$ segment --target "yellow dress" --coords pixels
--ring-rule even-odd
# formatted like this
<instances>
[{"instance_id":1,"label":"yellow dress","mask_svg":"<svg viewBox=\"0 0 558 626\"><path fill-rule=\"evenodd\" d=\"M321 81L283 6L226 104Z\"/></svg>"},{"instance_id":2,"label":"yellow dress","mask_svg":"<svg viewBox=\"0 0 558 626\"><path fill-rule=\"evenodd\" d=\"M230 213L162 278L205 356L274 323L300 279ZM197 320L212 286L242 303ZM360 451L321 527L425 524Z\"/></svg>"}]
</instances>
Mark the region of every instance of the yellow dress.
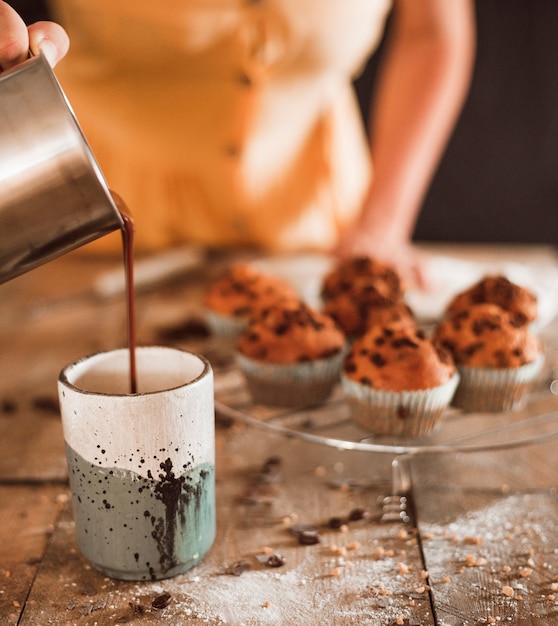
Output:
<instances>
[{"instance_id":1,"label":"yellow dress","mask_svg":"<svg viewBox=\"0 0 558 626\"><path fill-rule=\"evenodd\" d=\"M256 246L276 251L328 249L335 244L340 228L359 211L371 174L367 142L351 82L380 39L391 0L111 0L54 0L54 13L69 32L72 43L68 56L55 69L90 145L111 188L123 198L136 222L136 243L138 250L156 250L190 240L211 246ZM120 245L109 237L95 243L102 249Z\"/></svg>"}]
</instances>

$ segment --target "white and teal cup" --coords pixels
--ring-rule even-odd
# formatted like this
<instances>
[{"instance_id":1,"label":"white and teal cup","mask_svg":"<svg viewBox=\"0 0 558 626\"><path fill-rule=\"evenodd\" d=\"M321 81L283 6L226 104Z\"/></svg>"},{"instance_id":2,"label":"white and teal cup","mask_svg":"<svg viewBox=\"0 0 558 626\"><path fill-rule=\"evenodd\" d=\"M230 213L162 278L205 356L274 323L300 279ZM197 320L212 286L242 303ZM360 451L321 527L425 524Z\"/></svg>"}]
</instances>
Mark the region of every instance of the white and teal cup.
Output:
<instances>
[{"instance_id":1,"label":"white and teal cup","mask_svg":"<svg viewBox=\"0 0 558 626\"><path fill-rule=\"evenodd\" d=\"M59 394L78 549L94 567L109 577L125 580L158 580L181 574L196 565L212 545L216 533L214 401L213 373L209 361L195 354L170 347L142 347L136 349L137 383L138 394L129 394L129 351L124 349L95 354L72 363L62 370L58 383Z\"/></svg>"}]
</instances>

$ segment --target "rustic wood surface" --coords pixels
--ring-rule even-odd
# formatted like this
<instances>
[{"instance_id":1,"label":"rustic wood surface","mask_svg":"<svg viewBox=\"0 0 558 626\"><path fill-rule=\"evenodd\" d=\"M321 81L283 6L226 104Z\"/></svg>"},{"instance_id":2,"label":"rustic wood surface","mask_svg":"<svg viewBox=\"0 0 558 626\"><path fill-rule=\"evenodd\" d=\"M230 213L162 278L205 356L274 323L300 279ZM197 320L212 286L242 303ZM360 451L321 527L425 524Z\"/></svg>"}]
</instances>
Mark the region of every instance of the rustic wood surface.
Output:
<instances>
[{"instance_id":1,"label":"rustic wood surface","mask_svg":"<svg viewBox=\"0 0 558 626\"><path fill-rule=\"evenodd\" d=\"M61 367L84 354L126 345L124 296L101 297L95 289L96 277L120 265L120 259L100 260L73 253L1 286L0 320L0 624L10 626L151 624L315 625L390 624L464 626L483 624L558 625L558 440L486 452L393 455L341 449L277 434L217 415L217 476L218 536L212 549L195 569L174 579L149 583L113 581L96 572L77 551L67 481L62 430L56 402L56 380ZM207 354L215 367L218 397L226 386L232 367L226 348L203 335L201 297L207 281L231 261L225 256L218 256L174 279L137 294L138 344L171 343ZM550 360L542 383L525 409L526 415L558 411L558 397L550 393L547 379L557 376L556 361ZM400 486L410 487L406 504L392 497L389 504L408 512L409 521L395 521L381 505L383 496L394 496ZM258 482L262 466L271 456L280 459L281 471L276 484L264 486ZM300 546L291 530L302 523L316 527L321 543ZM552 249L520 249L526 260L558 264ZM452 250L464 258L493 254L519 260L518 250ZM346 518L354 509L365 509L367 517L331 529L331 518ZM286 563L272 569L264 563L267 553L282 555ZM547 345L556 346L558 323L545 330ZM245 558L250 569L236 576L234 565ZM162 594L171 594L168 607L156 608ZM454 439L468 429L455 419ZM333 416L342 415L343 405L331 403ZM552 434L558 425L552 422L540 428ZM472 416L472 424L488 416Z\"/></svg>"}]
</instances>

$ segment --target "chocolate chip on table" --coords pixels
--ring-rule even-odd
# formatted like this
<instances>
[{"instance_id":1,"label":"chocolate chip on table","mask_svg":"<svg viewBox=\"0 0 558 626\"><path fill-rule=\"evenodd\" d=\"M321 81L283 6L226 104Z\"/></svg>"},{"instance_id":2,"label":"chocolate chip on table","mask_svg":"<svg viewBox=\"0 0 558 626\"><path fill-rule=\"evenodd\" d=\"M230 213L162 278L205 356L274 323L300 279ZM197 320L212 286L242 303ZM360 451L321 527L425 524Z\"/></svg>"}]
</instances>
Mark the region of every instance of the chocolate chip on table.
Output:
<instances>
[{"instance_id":1,"label":"chocolate chip on table","mask_svg":"<svg viewBox=\"0 0 558 626\"><path fill-rule=\"evenodd\" d=\"M250 568L249 562L245 559L240 559L225 569L225 574L235 576L239 576Z\"/></svg>"},{"instance_id":2,"label":"chocolate chip on table","mask_svg":"<svg viewBox=\"0 0 558 626\"><path fill-rule=\"evenodd\" d=\"M344 520L342 518L334 516L329 519L327 525L330 528L336 530L340 529L344 524Z\"/></svg>"},{"instance_id":3,"label":"chocolate chip on table","mask_svg":"<svg viewBox=\"0 0 558 626\"><path fill-rule=\"evenodd\" d=\"M155 598L152 602L152 607L159 610L166 608L170 603L173 597L167 591Z\"/></svg>"},{"instance_id":4,"label":"chocolate chip on table","mask_svg":"<svg viewBox=\"0 0 558 626\"><path fill-rule=\"evenodd\" d=\"M59 415L60 411L58 399L53 396L44 395L35 396L32 400L32 404L33 408L41 412Z\"/></svg>"},{"instance_id":5,"label":"chocolate chip on table","mask_svg":"<svg viewBox=\"0 0 558 626\"><path fill-rule=\"evenodd\" d=\"M0 411L4 414L13 414L17 411L18 407L16 401L10 398L4 398L1 402L0 407Z\"/></svg>"},{"instance_id":6,"label":"chocolate chip on table","mask_svg":"<svg viewBox=\"0 0 558 626\"><path fill-rule=\"evenodd\" d=\"M300 545L314 545L320 543L321 539L317 527L311 524L300 523L292 526L288 529L289 533L295 536Z\"/></svg>"},{"instance_id":7,"label":"chocolate chip on table","mask_svg":"<svg viewBox=\"0 0 558 626\"><path fill-rule=\"evenodd\" d=\"M286 562L286 558L281 555L276 553L269 556L263 563L268 567L275 568L283 566Z\"/></svg>"},{"instance_id":8,"label":"chocolate chip on table","mask_svg":"<svg viewBox=\"0 0 558 626\"><path fill-rule=\"evenodd\" d=\"M145 613L145 609L143 605L131 602L129 602L129 605L133 612L134 616L138 616L140 617L144 615Z\"/></svg>"},{"instance_id":9,"label":"chocolate chip on table","mask_svg":"<svg viewBox=\"0 0 558 626\"><path fill-rule=\"evenodd\" d=\"M210 333L208 326L203 320L193 318L189 318L177 324L158 329L156 332L157 339L164 342L175 341L181 341L196 338L204 339L208 337Z\"/></svg>"},{"instance_id":10,"label":"chocolate chip on table","mask_svg":"<svg viewBox=\"0 0 558 626\"><path fill-rule=\"evenodd\" d=\"M317 530L304 530L297 534L297 540L300 545L315 545L320 543L321 539L319 534Z\"/></svg>"},{"instance_id":11,"label":"chocolate chip on table","mask_svg":"<svg viewBox=\"0 0 558 626\"><path fill-rule=\"evenodd\" d=\"M355 521L359 521L365 518L368 514L366 509L361 507L357 507L357 508L351 510L348 516L348 521L350 522Z\"/></svg>"}]
</instances>

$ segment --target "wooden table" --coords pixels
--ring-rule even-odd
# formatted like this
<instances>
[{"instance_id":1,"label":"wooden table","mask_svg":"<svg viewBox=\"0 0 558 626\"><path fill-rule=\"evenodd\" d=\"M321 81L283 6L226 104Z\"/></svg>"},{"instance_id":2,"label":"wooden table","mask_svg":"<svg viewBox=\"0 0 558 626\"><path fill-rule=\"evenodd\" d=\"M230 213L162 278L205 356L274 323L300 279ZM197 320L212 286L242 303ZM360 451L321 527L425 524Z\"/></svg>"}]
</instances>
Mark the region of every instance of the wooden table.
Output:
<instances>
[{"instance_id":1,"label":"wooden table","mask_svg":"<svg viewBox=\"0 0 558 626\"><path fill-rule=\"evenodd\" d=\"M119 260L88 259L80 251L0 286L0 625L11 626L152 624L272 625L477 625L481 624L558 625L558 458L554 436L558 420L539 428L548 441L478 452L440 449L428 454L374 453L331 446L297 435L313 417L299 414L294 436L230 419L226 411L217 415L217 475L218 535L212 550L195 569L174 579L146 584L114 581L96 572L76 550L61 426L56 399L56 378L63 365L87 353L126 345L124 297L100 297L95 280L108 269L119 268ZM203 265L137 295L139 344L171 343L206 354L215 366L217 401L227 403L236 377L226 350L202 332L200 299L206 284L232 259L214 255ZM543 379L523 413L525 417L558 411L558 397L550 392L548 382L558 371L558 325L556 321L542 331L551 355ZM552 249L449 249L467 259L488 256L556 265L558 281L558 259ZM308 525L320 542L307 545L299 542L300 530ZM263 470L272 456L281 469L270 483ZM343 398L334 397L330 404L332 416L344 412ZM270 556L281 556L285 563L276 568ZM452 436L459 436L459 418Z\"/></svg>"}]
</instances>

